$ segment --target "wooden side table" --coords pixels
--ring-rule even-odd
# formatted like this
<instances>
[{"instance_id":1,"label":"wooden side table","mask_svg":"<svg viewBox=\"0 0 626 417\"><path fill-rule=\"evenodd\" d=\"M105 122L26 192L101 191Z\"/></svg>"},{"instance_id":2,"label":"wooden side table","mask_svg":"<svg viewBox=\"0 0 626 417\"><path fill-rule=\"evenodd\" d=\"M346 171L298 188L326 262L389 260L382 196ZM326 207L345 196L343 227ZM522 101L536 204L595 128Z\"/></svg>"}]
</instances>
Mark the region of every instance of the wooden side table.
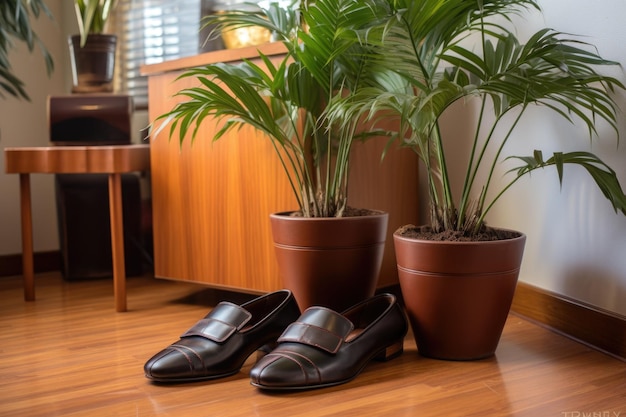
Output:
<instances>
[{"instance_id":1,"label":"wooden side table","mask_svg":"<svg viewBox=\"0 0 626 417\"><path fill-rule=\"evenodd\" d=\"M21 218L24 286L24 297L26 301L35 301L32 220L30 181L30 173L67 174L104 173L110 175L108 179L112 250L114 293L116 312L127 311L123 226L121 174L131 172L148 170L150 165L149 145L116 145L114 146L63 146L41 147L15 147L5 148L5 172L19 174L20 185Z\"/></svg>"}]
</instances>

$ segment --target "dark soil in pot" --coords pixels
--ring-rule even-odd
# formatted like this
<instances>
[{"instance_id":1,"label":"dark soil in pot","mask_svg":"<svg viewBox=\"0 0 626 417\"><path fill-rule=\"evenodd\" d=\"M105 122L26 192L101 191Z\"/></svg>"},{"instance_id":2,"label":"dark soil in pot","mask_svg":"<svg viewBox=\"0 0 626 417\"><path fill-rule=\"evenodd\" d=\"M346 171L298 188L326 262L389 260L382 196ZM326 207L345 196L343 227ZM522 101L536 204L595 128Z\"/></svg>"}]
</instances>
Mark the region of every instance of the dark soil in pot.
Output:
<instances>
[{"instance_id":1,"label":"dark soil in pot","mask_svg":"<svg viewBox=\"0 0 626 417\"><path fill-rule=\"evenodd\" d=\"M395 233L407 238L411 238L418 239L436 241L489 241L511 239L521 236L520 232L504 229L494 228L485 226L476 235L470 235L466 232L460 231L448 230L440 232L435 232L428 226L421 226L407 225L399 228Z\"/></svg>"}]
</instances>

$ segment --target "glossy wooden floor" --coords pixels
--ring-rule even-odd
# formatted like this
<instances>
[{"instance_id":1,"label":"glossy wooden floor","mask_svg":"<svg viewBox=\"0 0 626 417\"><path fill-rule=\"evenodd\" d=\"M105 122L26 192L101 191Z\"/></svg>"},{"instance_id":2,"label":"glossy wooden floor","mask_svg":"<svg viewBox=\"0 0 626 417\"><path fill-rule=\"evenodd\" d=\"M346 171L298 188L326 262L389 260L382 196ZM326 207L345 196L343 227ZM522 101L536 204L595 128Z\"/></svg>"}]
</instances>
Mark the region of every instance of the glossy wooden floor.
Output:
<instances>
[{"instance_id":1,"label":"glossy wooden floor","mask_svg":"<svg viewBox=\"0 0 626 417\"><path fill-rule=\"evenodd\" d=\"M308 392L273 394L261 392L248 383L247 372L252 364L251 358L239 374L219 381L165 386L152 384L143 377L142 366L152 354L174 341L219 299L242 295L209 291L201 287L143 277L128 280L128 313L114 313L112 281L65 282L55 273L36 275L37 302L24 302L20 278L0 278L0 416L220 416L270 416L274 417L313 416L529 416L538 417L626 416L626 364L512 315L508 320L496 357L474 362L445 362L420 357L411 338L407 338L404 356L386 363L372 363L355 381L336 387Z\"/></svg>"}]
</instances>

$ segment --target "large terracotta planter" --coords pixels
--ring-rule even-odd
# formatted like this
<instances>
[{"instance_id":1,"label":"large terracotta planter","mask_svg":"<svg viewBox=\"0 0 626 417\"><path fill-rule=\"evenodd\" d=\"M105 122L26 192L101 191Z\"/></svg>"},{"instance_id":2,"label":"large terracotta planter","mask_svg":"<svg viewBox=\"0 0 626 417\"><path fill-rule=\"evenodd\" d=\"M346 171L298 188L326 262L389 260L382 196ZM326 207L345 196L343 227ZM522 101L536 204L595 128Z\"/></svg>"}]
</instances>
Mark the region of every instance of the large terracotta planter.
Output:
<instances>
[{"instance_id":1,"label":"large terracotta planter","mask_svg":"<svg viewBox=\"0 0 626 417\"><path fill-rule=\"evenodd\" d=\"M337 311L342 311L359 302L374 295L382 262L388 219L388 213L379 212L373 215L338 218L305 218L291 216L287 212L274 214L270 216L276 256L284 287L291 290L302 310L314 305L325 306Z\"/></svg>"},{"instance_id":2,"label":"large terracotta planter","mask_svg":"<svg viewBox=\"0 0 626 417\"><path fill-rule=\"evenodd\" d=\"M471 360L485 358L494 354L510 309L518 278L526 237L523 233L514 239L478 242L459 242L418 240L404 237L395 232L394 240L401 290L419 353L427 357L450 360Z\"/></svg>"}]
</instances>

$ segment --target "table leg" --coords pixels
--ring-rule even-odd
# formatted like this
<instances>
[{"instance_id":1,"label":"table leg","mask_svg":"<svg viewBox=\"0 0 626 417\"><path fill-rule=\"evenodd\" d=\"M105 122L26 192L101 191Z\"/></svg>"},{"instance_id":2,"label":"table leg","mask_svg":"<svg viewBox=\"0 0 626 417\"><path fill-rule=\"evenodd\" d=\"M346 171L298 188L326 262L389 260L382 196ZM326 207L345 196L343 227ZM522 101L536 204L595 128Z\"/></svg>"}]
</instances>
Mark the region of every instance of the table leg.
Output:
<instances>
[{"instance_id":1,"label":"table leg","mask_svg":"<svg viewBox=\"0 0 626 417\"><path fill-rule=\"evenodd\" d=\"M24 297L25 301L35 301L34 273L33 246L32 215L30 181L30 176L27 172L19 175L20 181L20 194L21 216L22 242L22 269L24 288Z\"/></svg>"},{"instance_id":2,"label":"table leg","mask_svg":"<svg viewBox=\"0 0 626 417\"><path fill-rule=\"evenodd\" d=\"M116 173L111 173L109 176L109 196L110 212L111 234L112 248L115 307L117 312L122 312L127 310L126 299L126 284L124 250L123 221L121 180L121 175Z\"/></svg>"}]
</instances>

